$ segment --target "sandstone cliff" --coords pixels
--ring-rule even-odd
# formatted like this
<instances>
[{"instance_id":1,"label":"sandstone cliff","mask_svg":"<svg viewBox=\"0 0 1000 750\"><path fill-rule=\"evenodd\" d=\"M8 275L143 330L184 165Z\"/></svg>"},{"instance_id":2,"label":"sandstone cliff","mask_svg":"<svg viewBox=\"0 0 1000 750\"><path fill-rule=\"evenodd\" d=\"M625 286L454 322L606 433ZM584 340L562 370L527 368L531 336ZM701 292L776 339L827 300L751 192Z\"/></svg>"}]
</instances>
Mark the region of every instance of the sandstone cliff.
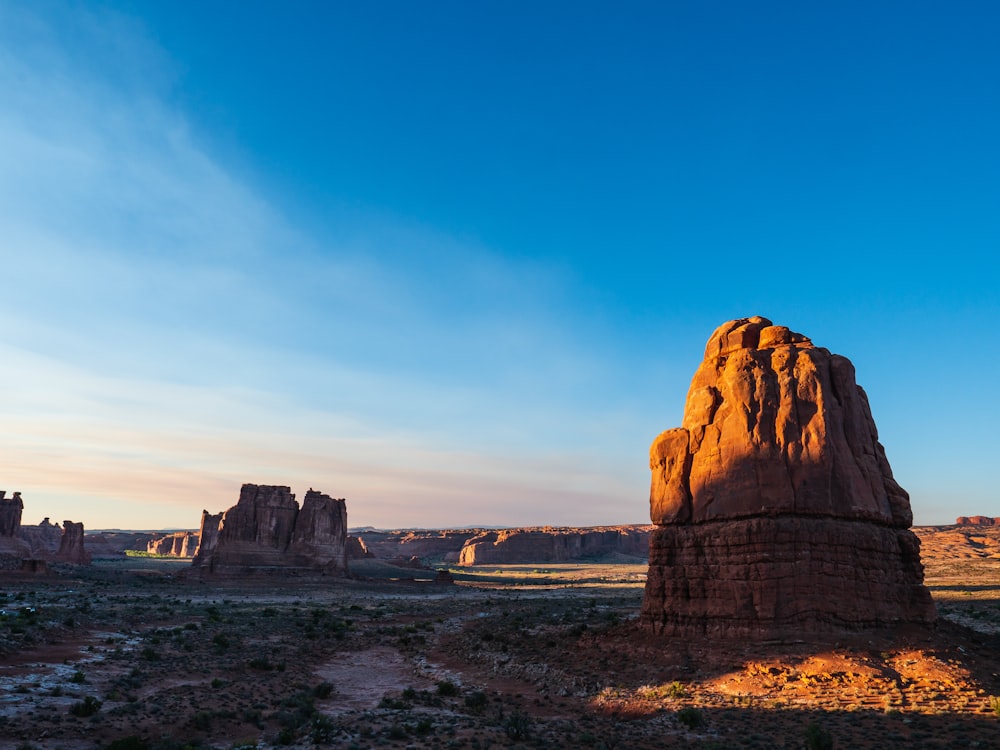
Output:
<instances>
[{"instance_id":1,"label":"sandstone cliff","mask_svg":"<svg viewBox=\"0 0 1000 750\"><path fill-rule=\"evenodd\" d=\"M956 519L956 525L963 526L991 526L1000 525L1000 518L984 516L975 516L969 517L961 516Z\"/></svg>"},{"instance_id":2,"label":"sandstone cliff","mask_svg":"<svg viewBox=\"0 0 1000 750\"><path fill-rule=\"evenodd\" d=\"M542 563L557 563L616 554L640 558L648 556L650 527L618 527L599 527L587 529L560 528L520 529L509 529L483 532L468 540L460 550L459 565Z\"/></svg>"},{"instance_id":3,"label":"sandstone cliff","mask_svg":"<svg viewBox=\"0 0 1000 750\"><path fill-rule=\"evenodd\" d=\"M23 503L20 492L15 492L11 498L6 498L6 492L0 489L0 569L9 570L15 570L20 569L22 559L29 558L31 554L29 545L20 537L21 521L23 509Z\"/></svg>"},{"instance_id":4,"label":"sandstone cliff","mask_svg":"<svg viewBox=\"0 0 1000 750\"><path fill-rule=\"evenodd\" d=\"M878 436L865 393L855 382L854 368L847 359L813 345L809 339L760 317L727 322L713 333L689 389L682 426L662 433L651 446L650 517L657 526L650 538L650 566L641 620L657 633L778 636L791 633L931 621L935 613L924 582L917 538L907 529L912 521L908 495L895 481Z\"/></svg>"},{"instance_id":5,"label":"sandstone cliff","mask_svg":"<svg viewBox=\"0 0 1000 750\"><path fill-rule=\"evenodd\" d=\"M77 523L69 520L65 520L58 550L53 559L54 561L81 565L89 565L91 561L90 555L87 551L85 545L84 524L81 522Z\"/></svg>"},{"instance_id":6,"label":"sandstone cliff","mask_svg":"<svg viewBox=\"0 0 1000 750\"><path fill-rule=\"evenodd\" d=\"M288 486L275 486L244 484L237 504L221 514L213 516L203 511L199 545L193 561L194 566L211 572L238 571L273 568L296 568L321 571L342 576L347 573L346 516L346 502L309 489L301 510Z\"/></svg>"},{"instance_id":7,"label":"sandstone cliff","mask_svg":"<svg viewBox=\"0 0 1000 750\"><path fill-rule=\"evenodd\" d=\"M58 552L63 531L59 524L52 524L49 518L45 518L39 525L21 525L19 531L19 537L28 544L31 557L37 559L51 559Z\"/></svg>"},{"instance_id":8,"label":"sandstone cliff","mask_svg":"<svg viewBox=\"0 0 1000 750\"><path fill-rule=\"evenodd\" d=\"M151 554L179 557L194 557L195 551L198 545L199 533L183 531L170 533L163 536L156 536L147 543L146 551Z\"/></svg>"}]
</instances>

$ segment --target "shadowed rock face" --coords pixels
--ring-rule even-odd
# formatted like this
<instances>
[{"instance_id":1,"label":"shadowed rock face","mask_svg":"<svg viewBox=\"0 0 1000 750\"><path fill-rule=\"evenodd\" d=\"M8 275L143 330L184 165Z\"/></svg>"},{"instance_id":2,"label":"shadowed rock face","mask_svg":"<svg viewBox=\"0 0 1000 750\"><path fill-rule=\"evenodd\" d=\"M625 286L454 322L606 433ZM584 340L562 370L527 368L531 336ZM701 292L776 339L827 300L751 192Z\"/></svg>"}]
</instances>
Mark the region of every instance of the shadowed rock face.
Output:
<instances>
[{"instance_id":1,"label":"shadowed rock face","mask_svg":"<svg viewBox=\"0 0 1000 750\"><path fill-rule=\"evenodd\" d=\"M83 565L90 565L91 558L86 550L84 542L84 526L82 522L77 523L66 519L63 523L63 529L59 549L55 556L55 561Z\"/></svg>"},{"instance_id":2,"label":"shadowed rock face","mask_svg":"<svg viewBox=\"0 0 1000 750\"><path fill-rule=\"evenodd\" d=\"M277 567L291 567L322 570L328 573L345 574L347 569L346 516L346 500L333 498L310 489L307 493L301 510L288 486L243 484L238 504L223 513L214 516L203 511L200 541L193 564L211 571L235 571Z\"/></svg>"},{"instance_id":3,"label":"shadowed rock face","mask_svg":"<svg viewBox=\"0 0 1000 750\"><path fill-rule=\"evenodd\" d=\"M813 345L809 339L759 316L727 322L713 333L688 393L682 426L660 434L651 447L650 517L657 526L650 540L650 570L641 618L650 628L663 633L778 636L805 630L819 631L934 620L933 606L924 584L918 541L908 528L912 521L908 495L894 480L863 390L856 384L853 365L845 358Z\"/></svg>"},{"instance_id":4,"label":"shadowed rock face","mask_svg":"<svg viewBox=\"0 0 1000 750\"><path fill-rule=\"evenodd\" d=\"M611 528L577 529L509 529L483 532L469 540L460 550L459 565L502 564L562 562L617 553L643 558L647 553L649 542L649 527L615 527Z\"/></svg>"}]
</instances>

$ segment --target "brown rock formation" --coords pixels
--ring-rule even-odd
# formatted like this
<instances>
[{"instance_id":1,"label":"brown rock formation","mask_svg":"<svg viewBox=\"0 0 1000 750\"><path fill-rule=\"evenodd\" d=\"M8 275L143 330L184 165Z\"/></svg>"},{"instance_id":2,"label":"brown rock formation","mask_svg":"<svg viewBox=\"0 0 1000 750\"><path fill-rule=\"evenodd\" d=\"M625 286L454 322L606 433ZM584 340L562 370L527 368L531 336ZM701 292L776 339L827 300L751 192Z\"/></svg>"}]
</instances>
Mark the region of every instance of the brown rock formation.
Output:
<instances>
[{"instance_id":1,"label":"brown rock formation","mask_svg":"<svg viewBox=\"0 0 1000 750\"><path fill-rule=\"evenodd\" d=\"M183 531L155 537L147 543L146 551L151 554L181 557L193 557L198 544L199 534L193 532Z\"/></svg>"},{"instance_id":2,"label":"brown rock formation","mask_svg":"<svg viewBox=\"0 0 1000 750\"><path fill-rule=\"evenodd\" d=\"M200 541L193 563L197 567L211 571L229 571L234 572L270 568L301 568L342 575L347 572L346 515L346 500L333 498L310 489L307 493L301 510L288 486L275 486L244 484L237 504L220 515L213 516L203 511Z\"/></svg>"},{"instance_id":3,"label":"brown rock formation","mask_svg":"<svg viewBox=\"0 0 1000 750\"><path fill-rule=\"evenodd\" d=\"M636 527L617 527L582 529L561 528L509 529L483 532L469 540L461 549L459 565L535 563L552 563L617 554L645 558L649 549L650 526Z\"/></svg>"},{"instance_id":4,"label":"brown rock formation","mask_svg":"<svg viewBox=\"0 0 1000 750\"><path fill-rule=\"evenodd\" d=\"M363 539L349 534L346 539L347 556L349 560L371 558L375 556L368 549Z\"/></svg>"},{"instance_id":5,"label":"brown rock formation","mask_svg":"<svg viewBox=\"0 0 1000 750\"><path fill-rule=\"evenodd\" d=\"M650 566L641 620L656 632L672 635L771 636L934 620L934 608L924 583L917 538L907 529L912 521L908 495L894 480L872 418L865 393L855 382L854 368L847 359L812 344L808 338L758 317L727 322L713 333L688 393L682 427L663 432L651 445L651 518L657 526L650 538Z\"/></svg>"},{"instance_id":6,"label":"brown rock formation","mask_svg":"<svg viewBox=\"0 0 1000 750\"><path fill-rule=\"evenodd\" d=\"M994 526L1000 524L1000 519L995 517L979 516L965 517L963 516L956 519L956 525L965 526Z\"/></svg>"},{"instance_id":7,"label":"brown rock formation","mask_svg":"<svg viewBox=\"0 0 1000 750\"><path fill-rule=\"evenodd\" d=\"M63 524L63 529L59 549L53 559L56 561L81 565L90 565L91 558L85 547L84 538L84 524L66 520Z\"/></svg>"},{"instance_id":8,"label":"brown rock formation","mask_svg":"<svg viewBox=\"0 0 1000 750\"><path fill-rule=\"evenodd\" d=\"M428 530L399 530L389 531L367 530L359 532L358 537L375 558L386 560L414 557L429 560L447 562L457 562L462 548L472 538L482 531L478 529L442 530L430 529Z\"/></svg>"},{"instance_id":9,"label":"brown rock formation","mask_svg":"<svg viewBox=\"0 0 1000 750\"><path fill-rule=\"evenodd\" d=\"M62 528L57 524L52 524L49 518L45 518L39 525L21 525L19 531L19 537L29 545L31 558L42 559L52 559L58 551L62 535Z\"/></svg>"},{"instance_id":10,"label":"brown rock formation","mask_svg":"<svg viewBox=\"0 0 1000 750\"><path fill-rule=\"evenodd\" d=\"M20 492L15 492L12 498L5 498L6 492L0 489L0 557L5 558L1 566L4 569L20 569L20 560L31 556L29 544L20 538L21 520L23 509L23 503Z\"/></svg>"}]
</instances>

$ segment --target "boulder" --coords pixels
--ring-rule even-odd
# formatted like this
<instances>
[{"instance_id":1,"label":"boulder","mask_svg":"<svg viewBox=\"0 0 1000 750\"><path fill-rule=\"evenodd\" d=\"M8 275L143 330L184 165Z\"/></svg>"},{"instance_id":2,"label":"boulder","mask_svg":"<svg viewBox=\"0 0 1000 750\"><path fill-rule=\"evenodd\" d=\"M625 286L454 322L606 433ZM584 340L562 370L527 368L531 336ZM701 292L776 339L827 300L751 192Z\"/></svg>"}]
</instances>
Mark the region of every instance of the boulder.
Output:
<instances>
[{"instance_id":1,"label":"boulder","mask_svg":"<svg viewBox=\"0 0 1000 750\"><path fill-rule=\"evenodd\" d=\"M688 392L682 426L660 434L650 448L650 514L656 528L650 536L650 567L640 621L655 632L683 636L699 635L772 637L934 620L934 608L924 583L917 538L908 529L913 520L908 495L895 481L878 435L865 392L857 385L851 361L814 345L808 338L759 316L727 322L712 334Z\"/></svg>"}]
</instances>

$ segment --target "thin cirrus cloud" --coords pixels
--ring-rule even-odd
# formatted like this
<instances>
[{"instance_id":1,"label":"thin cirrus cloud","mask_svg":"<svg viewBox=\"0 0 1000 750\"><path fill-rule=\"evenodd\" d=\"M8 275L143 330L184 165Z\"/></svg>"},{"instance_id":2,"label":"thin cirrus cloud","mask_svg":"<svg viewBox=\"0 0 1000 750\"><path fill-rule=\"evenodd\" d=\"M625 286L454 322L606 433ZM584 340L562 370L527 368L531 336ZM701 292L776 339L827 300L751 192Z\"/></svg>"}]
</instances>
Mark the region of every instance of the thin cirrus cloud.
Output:
<instances>
[{"instance_id":1,"label":"thin cirrus cloud","mask_svg":"<svg viewBox=\"0 0 1000 750\"><path fill-rule=\"evenodd\" d=\"M93 527L196 527L200 509L220 510L232 503L241 481L290 484L297 493L310 486L350 498L353 523L438 526L472 523L603 523L643 520L642 465L631 472L587 442L623 418L592 407L581 417L576 407L609 372L574 339L552 302L568 294L560 270L504 261L479 248L384 219L370 232L356 221L336 243L298 231L253 187L213 159L160 88L169 87L169 64L127 23L82 12L84 32L73 48L37 19L7 10L0 67L0 228L7 303L0 312L1 488L25 492L27 522L47 516L81 519ZM86 53L114 37L113 62L148 74L110 75L107 55L89 66ZM408 247L431 262L416 262Z\"/></svg>"}]
</instances>

